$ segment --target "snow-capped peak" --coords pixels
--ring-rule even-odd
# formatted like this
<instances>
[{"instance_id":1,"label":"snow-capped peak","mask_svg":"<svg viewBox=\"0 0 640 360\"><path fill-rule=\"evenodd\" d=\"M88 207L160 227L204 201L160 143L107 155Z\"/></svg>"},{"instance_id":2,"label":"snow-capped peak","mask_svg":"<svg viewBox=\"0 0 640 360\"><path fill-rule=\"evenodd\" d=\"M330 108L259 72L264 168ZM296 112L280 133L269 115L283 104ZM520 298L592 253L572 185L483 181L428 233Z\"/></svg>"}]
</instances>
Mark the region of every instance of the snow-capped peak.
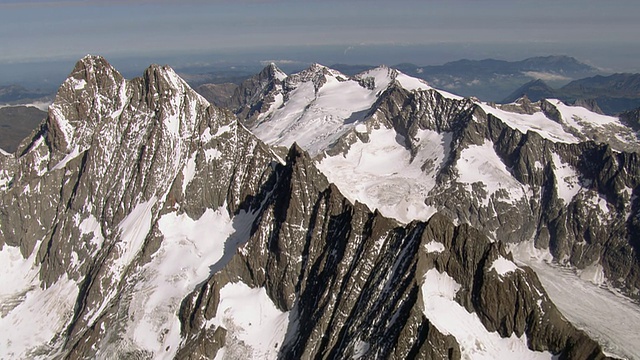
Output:
<instances>
[{"instance_id":1,"label":"snow-capped peak","mask_svg":"<svg viewBox=\"0 0 640 360\"><path fill-rule=\"evenodd\" d=\"M274 62L270 62L260 73L259 76L270 79L274 79L281 82L285 80L288 76L285 72L283 72Z\"/></svg>"}]
</instances>

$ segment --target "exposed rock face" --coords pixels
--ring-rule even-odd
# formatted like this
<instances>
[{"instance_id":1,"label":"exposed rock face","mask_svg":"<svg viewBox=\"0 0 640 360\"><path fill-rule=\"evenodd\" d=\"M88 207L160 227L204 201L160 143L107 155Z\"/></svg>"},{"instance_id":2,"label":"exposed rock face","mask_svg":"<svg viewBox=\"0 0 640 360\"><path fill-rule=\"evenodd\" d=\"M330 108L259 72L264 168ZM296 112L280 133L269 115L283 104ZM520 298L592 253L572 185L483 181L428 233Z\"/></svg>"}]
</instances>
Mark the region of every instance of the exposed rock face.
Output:
<instances>
[{"instance_id":1,"label":"exposed rock face","mask_svg":"<svg viewBox=\"0 0 640 360\"><path fill-rule=\"evenodd\" d=\"M87 57L77 64L69 79L63 84L44 124L34 139L24 143L21 158L3 157L4 184L0 244L19 246L25 258L35 252L40 286L47 288L67 277L78 284L77 296L68 305L72 313L56 331L65 348L84 357L93 354L88 338L105 339L115 345L126 322L122 321L127 312L140 266L147 262L160 245L161 238L153 226L161 214L180 204L180 211L198 219L207 208L223 207L234 214L247 196L258 191L261 173L268 170L273 157L270 151L235 121L233 114L210 106L170 69L153 65L141 77L128 82L101 57Z\"/></svg>"},{"instance_id":2,"label":"exposed rock face","mask_svg":"<svg viewBox=\"0 0 640 360\"><path fill-rule=\"evenodd\" d=\"M209 102L213 105L220 107L227 107L230 100L234 94L239 85L232 83L224 83L220 84L209 83L198 86L195 90L201 95Z\"/></svg>"},{"instance_id":3,"label":"exposed rock face","mask_svg":"<svg viewBox=\"0 0 640 360\"><path fill-rule=\"evenodd\" d=\"M579 98L574 102L574 106L580 106L585 108L591 111L592 112L599 114L604 114L602 110L598 105L597 101L594 99L587 99Z\"/></svg>"},{"instance_id":4,"label":"exposed rock face","mask_svg":"<svg viewBox=\"0 0 640 360\"><path fill-rule=\"evenodd\" d=\"M531 349L558 354L563 358L603 358L598 345L565 321L546 296L533 271L513 265L504 248L467 225L455 226L441 214L425 222L402 225L358 203L352 204L316 168L313 160L295 144L283 161L239 123L231 113L209 105L169 68L152 65L141 78L126 80L101 57L83 57L61 88L39 132L24 141L15 156L0 155L2 209L0 213L0 256L10 260L3 282L0 351L4 358L212 358L218 355L230 358L308 358L460 358L479 351L438 321L438 313L429 313L430 299L449 296L447 304L464 307L464 315L481 321L483 334L493 330ZM233 318L234 307L246 302L261 311L254 319ZM253 328L278 330L277 342L263 345ZM631 181L612 168L608 176L592 174L602 183ZM447 281L456 289L439 296L433 277ZM264 328L262 312L269 310L276 326ZM630 165L635 160L618 158Z\"/></svg>"},{"instance_id":5,"label":"exposed rock face","mask_svg":"<svg viewBox=\"0 0 640 360\"><path fill-rule=\"evenodd\" d=\"M470 312L477 314L489 331L497 331L503 336L526 335L533 350L561 353L569 358L600 357L598 346L562 319L530 269L519 269L504 277L489 268L498 257L508 257L502 245L491 242L477 231L465 225L457 227L441 215L434 216L426 223L416 222L403 227L377 213L371 213L361 204L352 205L316 171L310 159L295 146L289 152L286 165L279 165L274 176L278 179L255 223L253 235L223 271L214 275L207 284L190 295L185 304L198 303L202 307L189 309L181 315L192 324L205 324L215 315L204 304L216 303L216 291L226 283L239 281L257 287L265 287L278 307L295 314L297 333L289 334L279 353L281 358L343 358L354 356L361 342L367 343L366 358L456 358L473 350L460 347L453 336L443 334L424 314L424 302L421 287L437 286L424 280L429 270L450 274L462 287L456 300ZM215 329L204 327L195 339L210 338ZM427 244L435 241L443 245L441 252L429 252Z\"/></svg>"},{"instance_id":6,"label":"exposed rock face","mask_svg":"<svg viewBox=\"0 0 640 360\"><path fill-rule=\"evenodd\" d=\"M640 108L632 110L623 113L619 116L621 120L622 121L629 126L636 130L640 130Z\"/></svg>"},{"instance_id":7,"label":"exposed rock face","mask_svg":"<svg viewBox=\"0 0 640 360\"><path fill-rule=\"evenodd\" d=\"M614 286L623 288L630 296L636 296L640 283L636 224L637 212L634 193L639 184L640 175L637 152L615 152L611 146L590 141L572 144L551 141L531 131L524 133L507 125L504 121L466 100L457 101L438 96L436 92L400 93L394 88L378 103L373 121L386 123L387 128L393 126L407 141L406 147L415 153L416 142L412 142L420 128L452 134L448 159L438 174L438 182L424 201L451 217L470 224L506 242L519 242L534 239L538 248L548 248L559 262L571 264L581 269L596 263L603 265L605 274ZM490 194L481 188L465 189L459 186L457 165L462 153L471 146L481 146L488 142L502 162L527 195L519 199L500 191ZM538 105L549 119L561 121L561 115L553 104L543 101ZM562 185L570 179L560 178L559 168L568 167L573 170L566 175L573 176L572 185ZM569 199L561 193L562 186L574 188ZM612 143L624 148L637 149L636 145L618 143L614 138ZM601 132L599 139L604 141L610 138Z\"/></svg>"},{"instance_id":8,"label":"exposed rock face","mask_svg":"<svg viewBox=\"0 0 640 360\"><path fill-rule=\"evenodd\" d=\"M233 95L226 105L236 113L240 118L245 120L247 124L252 124L258 121L259 115L267 111L277 100L275 96L282 95L283 87L283 82L287 76L273 63L263 69L259 74L244 81L235 91Z\"/></svg>"},{"instance_id":9,"label":"exposed rock face","mask_svg":"<svg viewBox=\"0 0 640 360\"><path fill-rule=\"evenodd\" d=\"M331 172L342 159L349 159L329 176L350 198L365 202L372 208L381 208L385 214L409 222L412 218L405 215L400 205L386 206L390 202L404 204L401 198L420 198L406 208L419 207L422 220L437 211L482 230L486 235L512 244L533 240L537 248L548 249L559 263L582 269L593 265L602 266L609 284L638 299L640 265L634 220L637 214L634 193L640 179L636 160L640 142L635 131L616 120L553 100L530 101L525 97L512 104L498 106L483 104L473 99L461 99L410 81L399 82L400 72L383 68L366 72L375 76L360 75L353 77L362 88L372 91L377 98L368 109L354 108L352 116L346 110L344 120L331 127L328 120L316 125L311 121L301 129L289 125L286 132L291 139L297 133L309 139L312 125L317 127L316 136L332 139L319 149L315 138L302 145L318 157L324 171ZM257 126L250 121L246 122L259 137L271 143L280 144L271 130L291 121L289 117L298 116L300 97L286 99L299 94L285 91L304 81L312 82L316 95L329 92L322 87L332 71L317 65L301 73L286 78L283 87L285 101L277 112L268 113ZM362 160L367 148L376 148L380 138L373 139L380 129L392 129L393 133L384 136L394 137L410 154L406 169L397 168L397 182L392 185L387 175L370 176L367 163ZM309 95L308 105L318 117L324 116L332 104L320 109L321 99ZM413 161L425 173L416 180L403 178L402 172L408 173ZM434 141L442 143L443 156L428 154ZM466 166L474 162L485 162L485 166L469 173ZM387 183L386 188L402 187L395 198L381 183ZM359 188L351 185L355 178L363 179ZM405 189L410 181L418 182L412 190ZM374 155L383 159L388 147ZM432 138L428 143L425 139L425 133ZM364 178L372 178L370 186Z\"/></svg>"}]
</instances>

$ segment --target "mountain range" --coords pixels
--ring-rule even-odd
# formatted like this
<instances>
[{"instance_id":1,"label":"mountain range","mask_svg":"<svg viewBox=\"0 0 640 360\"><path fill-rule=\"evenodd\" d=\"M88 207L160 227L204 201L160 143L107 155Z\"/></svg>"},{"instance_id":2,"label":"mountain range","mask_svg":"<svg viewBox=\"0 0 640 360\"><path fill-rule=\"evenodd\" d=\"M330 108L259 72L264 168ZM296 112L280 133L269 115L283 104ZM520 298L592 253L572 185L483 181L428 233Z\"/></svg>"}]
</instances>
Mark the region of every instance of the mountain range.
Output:
<instances>
[{"instance_id":1,"label":"mountain range","mask_svg":"<svg viewBox=\"0 0 640 360\"><path fill-rule=\"evenodd\" d=\"M637 133L617 119L552 100L493 105L441 91L397 70L382 66L351 77L319 64L289 76L272 64L240 85L225 103L228 109L209 104L168 66L151 65L142 76L128 81L102 57L87 56L79 61L59 90L45 120L10 154L0 152L0 257L6 269L0 276L0 358L168 358L191 359L338 358L521 359L635 357L640 353L635 337L640 311L629 299L640 298L638 170ZM548 285L567 278L565 290L582 289L580 298L561 296Z\"/></svg>"},{"instance_id":2,"label":"mountain range","mask_svg":"<svg viewBox=\"0 0 640 360\"><path fill-rule=\"evenodd\" d=\"M508 96L502 102L507 103L512 102L526 95L531 101L537 101L546 98L556 98L572 104L578 102L591 101L594 106L603 113L614 115L640 107L640 74L632 74L620 73L607 76L599 75L573 81L557 89L552 88L540 79L528 82Z\"/></svg>"},{"instance_id":3,"label":"mountain range","mask_svg":"<svg viewBox=\"0 0 640 360\"><path fill-rule=\"evenodd\" d=\"M555 85L563 85L570 81L601 73L598 69L567 56L545 56L541 57L533 57L518 61L509 61L492 59L476 60L469 60L465 59L446 63L442 65L422 66L407 63L395 65L392 67L408 75L425 80L434 87L449 91L464 97L475 97L485 101L498 102L505 98L521 85L536 79L543 79ZM331 65L331 67L350 75L354 75L374 67L341 65Z\"/></svg>"}]
</instances>

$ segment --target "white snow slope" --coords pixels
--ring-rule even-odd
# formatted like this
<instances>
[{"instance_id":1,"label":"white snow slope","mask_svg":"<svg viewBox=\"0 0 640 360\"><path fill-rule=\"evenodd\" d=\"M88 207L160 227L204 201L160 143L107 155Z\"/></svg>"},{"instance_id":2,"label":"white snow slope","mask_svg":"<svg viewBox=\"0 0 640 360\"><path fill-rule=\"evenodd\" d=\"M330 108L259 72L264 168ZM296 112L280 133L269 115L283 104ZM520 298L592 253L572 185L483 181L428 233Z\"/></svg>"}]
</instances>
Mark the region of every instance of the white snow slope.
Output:
<instances>
[{"instance_id":1,"label":"white snow slope","mask_svg":"<svg viewBox=\"0 0 640 360\"><path fill-rule=\"evenodd\" d=\"M310 69L319 72L324 71L325 82L317 91L312 81L301 81L295 84L295 88L288 93L287 100L280 104L280 98L275 99L279 106L272 106L268 112L261 115L263 120L250 130L269 145L290 146L295 142L313 155L320 153L345 133L361 122L380 94L395 80L408 90L423 89L431 89L424 81L410 77L386 67L380 67L361 74L357 78L373 78L375 86L371 89L364 87L356 80L320 65L316 65Z\"/></svg>"}]
</instances>

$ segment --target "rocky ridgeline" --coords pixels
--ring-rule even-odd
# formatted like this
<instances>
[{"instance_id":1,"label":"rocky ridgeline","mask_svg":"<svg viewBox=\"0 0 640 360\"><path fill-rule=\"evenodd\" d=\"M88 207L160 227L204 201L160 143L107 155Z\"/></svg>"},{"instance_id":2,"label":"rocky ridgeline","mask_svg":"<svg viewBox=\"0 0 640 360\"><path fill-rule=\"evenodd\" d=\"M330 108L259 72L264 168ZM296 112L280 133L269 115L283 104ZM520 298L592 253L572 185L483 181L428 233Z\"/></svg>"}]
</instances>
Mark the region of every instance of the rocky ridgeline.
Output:
<instances>
[{"instance_id":1,"label":"rocky ridgeline","mask_svg":"<svg viewBox=\"0 0 640 360\"><path fill-rule=\"evenodd\" d=\"M502 276L490 268L497 257L510 258L501 243L493 243L468 225L455 226L442 215L403 226L361 205L350 203L315 167L313 160L295 144L282 162L227 111L209 105L167 67L150 66L140 78L126 80L101 57L83 57L60 89L46 121L13 155L0 155L3 206L0 212L0 244L5 249L19 247L23 257L32 259L39 278L10 296L14 306L6 312L7 318L28 319L35 315L23 304L25 294L35 294L63 309L50 336L31 346L20 348L14 343L2 343L6 356L58 358L213 358L219 349L243 349L249 357L252 351L231 337L225 327L208 321L219 315L220 289L227 283L240 281L252 287L263 287L278 309L289 312L292 319L284 342L276 345L280 358L328 357L343 358L359 353L368 358L459 358L464 351L453 336L442 333L425 315L423 293L426 272L434 269L453 278L461 287L454 299L468 311L476 314L487 329L506 337L526 335L529 347L576 359L603 357L598 345L572 326L557 311L532 271L521 267ZM169 299L155 281L158 272L169 271L174 264L161 261L165 247L175 240L164 235L159 221L172 214L199 220L216 208L231 217L235 234L210 233L210 242L227 235L222 258L212 264L187 263L170 281L179 281L194 268L206 265L210 273L201 281L177 290ZM54 292L58 283L72 282L72 296ZM141 330L154 341L155 349L134 335ZM443 244L441 251L431 252L425 245L433 241ZM21 328L18 320L15 333L38 331ZM140 319L151 320L150 327L141 327Z\"/></svg>"},{"instance_id":2,"label":"rocky ridgeline","mask_svg":"<svg viewBox=\"0 0 640 360\"><path fill-rule=\"evenodd\" d=\"M437 184L423 201L456 221L470 224L492 238L512 243L534 240L536 248L549 250L557 262L581 269L591 266L601 266L609 284L635 299L640 299L640 262L637 229L639 219L636 189L640 180L637 152L640 147L633 129L617 126L593 126L583 122L581 132L564 124L560 110L548 100L533 103L524 98L514 104L500 105L500 109L518 114L540 113L560 125L580 143L569 143L550 140L533 131L525 132L515 129L498 116L489 113L474 99L458 99L447 96L436 90L408 90L393 80L399 75L397 71L389 69L390 85L380 93L364 118L368 131L349 130L318 157L346 155L355 142L369 142L369 131L380 127L392 129L404 139L404 145L415 158L421 147L416 136L421 129L451 135L446 161L438 170L436 176ZM489 142L526 197L513 198L507 189L487 195L486 187L479 183L470 190L459 182L456 165L463 151L471 146L481 146ZM316 91L322 77L332 75L331 71L316 65L298 75L294 74L282 81L271 75L279 72L268 66L258 77L263 85L259 88L266 96L245 101L237 100L234 110L250 128L258 116L267 116L275 96L287 92L286 82L293 78L296 85L303 81L313 81ZM568 201L562 198L559 188L564 181L555 170L561 165L575 170L575 195ZM375 89L375 79L361 76L354 77L363 88ZM623 120L634 125L634 117L631 111ZM246 108L260 109L246 117ZM313 79L305 74L317 74ZM424 163L424 169L434 166Z\"/></svg>"},{"instance_id":3,"label":"rocky ridgeline","mask_svg":"<svg viewBox=\"0 0 640 360\"><path fill-rule=\"evenodd\" d=\"M549 250L557 261L582 269L595 263L602 265L606 276L614 287L623 289L629 295L637 299L640 286L640 264L638 256L638 221L639 217L636 190L640 182L639 153L616 150L611 145L589 141L572 144L551 141L532 131L523 133L507 125L499 118L486 112L467 99L461 100L448 99L433 91L411 92L395 87L379 100L372 115L373 120L393 128L407 140L406 147L414 151L415 145L411 140L420 128L453 134L447 163L443 165L438 175L438 184L424 201L450 217L471 225L507 243L516 243L533 239L537 248ZM517 181L531 190L531 197L515 200L495 192L488 206L477 200L485 198L482 187L471 193L456 183L456 163L462 151L471 145L481 145L490 140L496 153ZM558 194L558 179L553 171L558 165L553 162L554 155L577 171L579 186L583 188L568 204ZM560 116L551 103L543 101L537 105L551 118ZM594 199L606 200L606 208L594 204Z\"/></svg>"},{"instance_id":4,"label":"rocky ridgeline","mask_svg":"<svg viewBox=\"0 0 640 360\"><path fill-rule=\"evenodd\" d=\"M456 300L470 312L477 314L488 330L497 332L506 337L526 334L532 349L560 353L567 358L603 357L596 344L565 321L548 298L532 270L523 268L504 278L489 269L497 257L509 257L502 244L492 242L468 225L455 226L444 216L436 215L427 222L416 222L403 226L377 213L371 213L363 204L350 204L334 185L327 183L304 152L294 145L289 152L286 165L278 165L273 175L276 179L253 226L252 235L244 247L221 272L215 274L184 301L181 310L183 330L192 339L180 353L192 359L213 357L224 344L224 330L206 328L205 324L214 316L219 289L229 282L241 281L253 287L264 287L280 309L295 313L298 329L281 348L279 356L283 358L346 358L354 356L359 342L369 343L365 358L428 358L441 359L460 358L461 350L454 337L440 332L423 313L424 300L420 288L424 283L424 275L431 269L448 274L463 286ZM429 252L426 245L434 240L443 244L442 252Z\"/></svg>"}]
</instances>

